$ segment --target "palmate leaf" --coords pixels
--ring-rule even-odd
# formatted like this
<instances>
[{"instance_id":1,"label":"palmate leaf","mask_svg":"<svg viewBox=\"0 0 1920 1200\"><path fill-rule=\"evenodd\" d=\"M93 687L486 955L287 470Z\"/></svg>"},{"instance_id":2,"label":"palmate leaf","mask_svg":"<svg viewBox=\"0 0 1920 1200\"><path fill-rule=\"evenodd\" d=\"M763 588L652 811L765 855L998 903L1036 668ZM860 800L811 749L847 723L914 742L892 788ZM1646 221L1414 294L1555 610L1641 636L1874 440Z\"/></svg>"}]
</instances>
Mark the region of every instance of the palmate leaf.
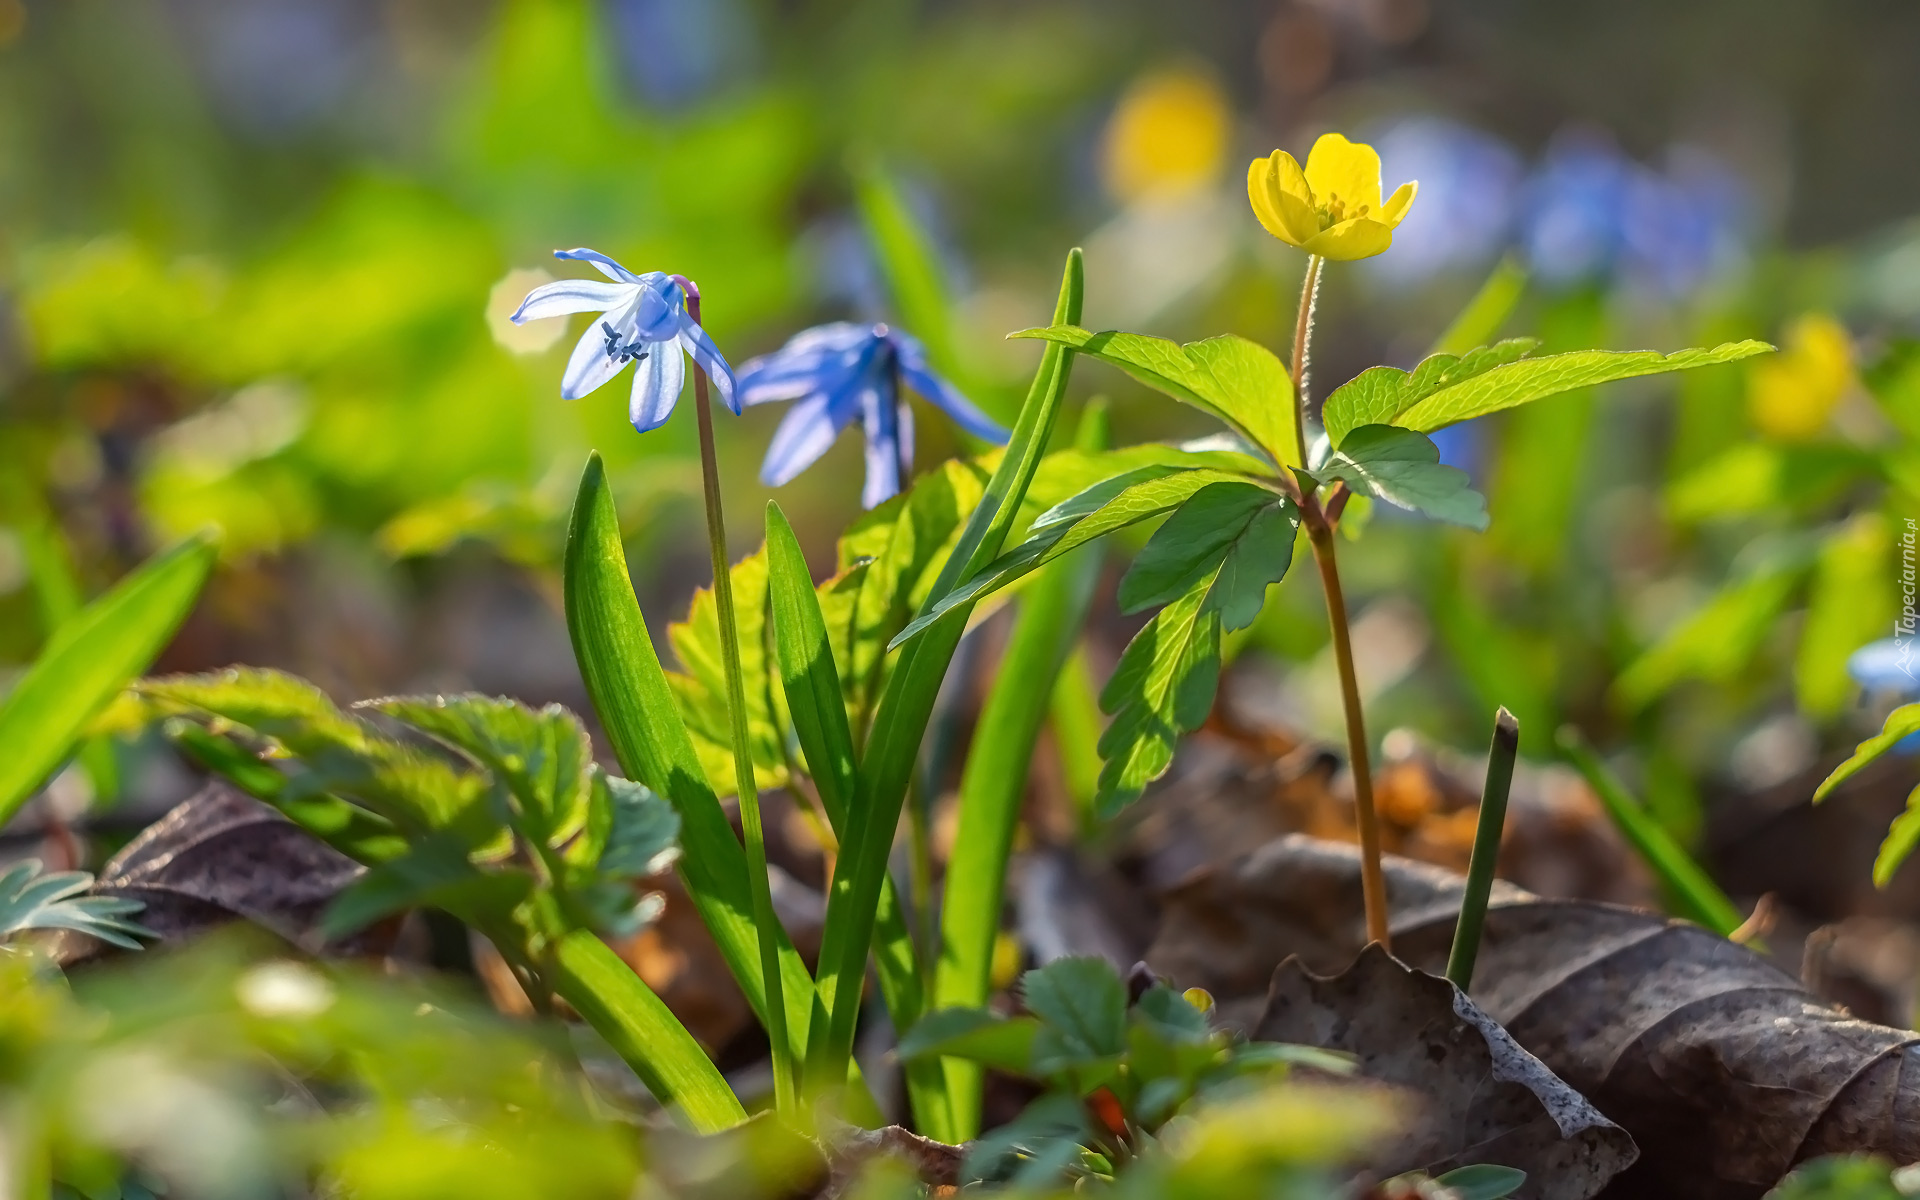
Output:
<instances>
[{"instance_id":1,"label":"palmate leaf","mask_svg":"<svg viewBox=\"0 0 1920 1200\"><path fill-rule=\"evenodd\" d=\"M1194 493L1153 535L1120 582L1118 599L1123 612L1132 613L1177 599L1202 577L1216 575L1207 602L1220 613L1224 632L1245 628L1259 615L1267 587L1283 578L1290 565L1300 516L1291 500L1261 485L1238 481L1211 483Z\"/></svg>"},{"instance_id":2,"label":"palmate leaf","mask_svg":"<svg viewBox=\"0 0 1920 1200\"><path fill-rule=\"evenodd\" d=\"M1477 530L1486 530L1489 520L1484 497L1470 487L1466 472L1439 462L1439 450L1428 436L1412 431L1382 424L1367 424L1351 431L1313 472L1322 482L1341 480L1358 492L1372 495L1395 506Z\"/></svg>"},{"instance_id":3,"label":"palmate leaf","mask_svg":"<svg viewBox=\"0 0 1920 1200\"><path fill-rule=\"evenodd\" d=\"M1188 592L1159 611L1127 646L1100 697L1101 707L1113 717L1098 743L1103 762L1095 808L1106 816L1139 796L1147 783L1161 775L1171 764L1178 738L1202 724L1211 706L1220 674L1221 611L1209 602L1218 570L1195 582Z\"/></svg>"},{"instance_id":4,"label":"palmate leaf","mask_svg":"<svg viewBox=\"0 0 1920 1200\"><path fill-rule=\"evenodd\" d=\"M1673 352L1582 350L1536 358L1521 357L1533 347L1527 339L1512 339L1459 356L1433 355L1409 373L1386 367L1373 367L1329 396L1322 413L1331 444L1340 448L1351 431L1368 424L1389 424L1424 432L1569 391L1608 382L1730 362L1773 350L1770 344L1750 340Z\"/></svg>"},{"instance_id":5,"label":"palmate leaf","mask_svg":"<svg viewBox=\"0 0 1920 1200\"><path fill-rule=\"evenodd\" d=\"M39 859L26 859L11 864L0 876L0 945L22 933L35 930L67 930L82 933L122 949L140 950L139 937L154 938L158 935L127 918L144 907L140 902L122 898L85 895L95 880L89 873L73 871L46 874Z\"/></svg>"},{"instance_id":6,"label":"palmate leaf","mask_svg":"<svg viewBox=\"0 0 1920 1200\"><path fill-rule=\"evenodd\" d=\"M1073 324L1019 331L1013 337L1041 339L1069 347L1117 367L1144 384L1217 417L1271 457L1276 465L1301 464L1304 460L1296 443L1291 379L1283 363L1262 345L1234 335L1224 335L1183 345L1161 338L1117 331L1093 333Z\"/></svg>"}]
</instances>

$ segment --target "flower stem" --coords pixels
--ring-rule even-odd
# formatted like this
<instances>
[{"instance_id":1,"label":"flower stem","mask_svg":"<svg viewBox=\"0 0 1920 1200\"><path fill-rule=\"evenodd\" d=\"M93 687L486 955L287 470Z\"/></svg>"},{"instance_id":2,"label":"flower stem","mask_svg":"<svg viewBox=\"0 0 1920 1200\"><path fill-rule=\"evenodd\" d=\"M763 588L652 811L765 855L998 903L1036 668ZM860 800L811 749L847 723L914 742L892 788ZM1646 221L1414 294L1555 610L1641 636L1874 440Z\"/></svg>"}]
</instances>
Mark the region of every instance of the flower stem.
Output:
<instances>
[{"instance_id":1,"label":"flower stem","mask_svg":"<svg viewBox=\"0 0 1920 1200\"><path fill-rule=\"evenodd\" d=\"M1464 992L1470 987L1498 856L1520 733L1516 718L1503 706L1497 712L1467 880L1446 970L1447 978Z\"/></svg>"},{"instance_id":2,"label":"flower stem","mask_svg":"<svg viewBox=\"0 0 1920 1200\"><path fill-rule=\"evenodd\" d=\"M1367 737L1351 646L1349 624L1337 567L1333 519L1313 493L1301 496L1302 523L1306 526L1322 581L1342 695L1362 857L1363 890L1368 938L1390 949L1387 908L1377 816L1374 804ZM1306 414L1310 401L1307 384L1311 336L1323 261L1320 256L1310 256L1303 283L1296 323L1291 370L1294 387L1294 418L1297 444L1303 467L1307 450Z\"/></svg>"},{"instance_id":3,"label":"flower stem","mask_svg":"<svg viewBox=\"0 0 1920 1200\"><path fill-rule=\"evenodd\" d=\"M748 738L744 685L713 433L708 381L703 371L694 370L694 380L707 524L714 575L713 588L721 636L736 781L765 992L766 1024L771 1046L776 1109L783 1114L795 1111L798 1083L790 1044L778 947L778 927L771 894L763 829ZM688 313L697 324L701 318L698 292L687 286Z\"/></svg>"}]
</instances>

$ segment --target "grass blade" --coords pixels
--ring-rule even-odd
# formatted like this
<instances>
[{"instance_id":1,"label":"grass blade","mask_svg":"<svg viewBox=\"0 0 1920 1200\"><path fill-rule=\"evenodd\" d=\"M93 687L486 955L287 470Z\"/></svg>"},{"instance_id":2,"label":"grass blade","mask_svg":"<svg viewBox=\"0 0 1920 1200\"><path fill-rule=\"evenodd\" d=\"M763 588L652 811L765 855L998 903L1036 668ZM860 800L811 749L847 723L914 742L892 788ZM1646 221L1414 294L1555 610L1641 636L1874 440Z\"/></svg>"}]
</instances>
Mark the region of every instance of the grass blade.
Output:
<instances>
[{"instance_id":1,"label":"grass blade","mask_svg":"<svg viewBox=\"0 0 1920 1200\"><path fill-rule=\"evenodd\" d=\"M849 1058L868 954L889 855L906 791L937 693L964 628L964 617L944 624L904 648L878 708L862 762L859 811L849 813L849 827L834 874L822 942L819 987L828 1022L809 1039L808 1071L822 1078L837 1078ZM1070 373L1071 353L1053 344L1047 350L1017 420L1008 449L933 588L927 603L995 558L1011 526L1049 438ZM1054 323L1077 322L1084 288L1081 255L1077 249L1069 255ZM919 1110L938 1101L916 1088L914 1098L923 1129L938 1137L944 1120ZM896 1027L909 1027L919 1012L893 1012Z\"/></svg>"},{"instance_id":2,"label":"grass blade","mask_svg":"<svg viewBox=\"0 0 1920 1200\"><path fill-rule=\"evenodd\" d=\"M216 542L210 534L195 534L147 562L61 626L31 668L0 707L0 823L4 823L69 755L87 726L132 679L145 671L170 639L199 596L216 558Z\"/></svg>"},{"instance_id":3,"label":"grass blade","mask_svg":"<svg viewBox=\"0 0 1920 1200\"><path fill-rule=\"evenodd\" d=\"M1510 789L1519 743L1518 720L1504 707L1498 708L1464 895L1446 970L1446 977L1465 993L1470 987L1501 842Z\"/></svg>"},{"instance_id":4,"label":"grass blade","mask_svg":"<svg viewBox=\"0 0 1920 1200\"><path fill-rule=\"evenodd\" d=\"M1724 937L1733 933L1743 922L1743 916L1713 880L1625 789L1621 782L1606 769L1578 730L1566 725L1555 737L1562 756L1577 770L1594 791L1619 830L1665 886L1681 914Z\"/></svg>"},{"instance_id":5,"label":"grass blade","mask_svg":"<svg viewBox=\"0 0 1920 1200\"><path fill-rule=\"evenodd\" d=\"M599 455L589 457L572 515L564 567L566 620L585 684L624 772L668 799L681 816L683 853L678 866L689 893L750 1004L765 1025L765 994L745 852L702 770L649 636L629 576L615 507ZM811 1018L813 982L783 930L779 932L779 953L790 1045L803 1047Z\"/></svg>"}]
</instances>

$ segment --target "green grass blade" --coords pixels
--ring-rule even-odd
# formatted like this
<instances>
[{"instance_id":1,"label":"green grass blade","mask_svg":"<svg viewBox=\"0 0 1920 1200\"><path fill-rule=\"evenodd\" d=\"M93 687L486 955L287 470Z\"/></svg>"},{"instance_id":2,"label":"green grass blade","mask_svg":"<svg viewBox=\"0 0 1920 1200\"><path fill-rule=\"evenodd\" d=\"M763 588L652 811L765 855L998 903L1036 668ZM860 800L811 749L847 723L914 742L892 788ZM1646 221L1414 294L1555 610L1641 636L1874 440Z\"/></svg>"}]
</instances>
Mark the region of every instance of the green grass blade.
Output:
<instances>
[{"instance_id":1,"label":"green grass blade","mask_svg":"<svg viewBox=\"0 0 1920 1200\"><path fill-rule=\"evenodd\" d=\"M1465 889L1446 969L1446 977L1465 993L1470 989L1502 838L1511 782L1518 752L1520 732L1518 722L1504 706L1497 711Z\"/></svg>"},{"instance_id":2,"label":"green grass blade","mask_svg":"<svg viewBox=\"0 0 1920 1200\"><path fill-rule=\"evenodd\" d=\"M824 619L808 567L792 528L775 502L768 502L766 522L769 586L777 667L801 751L836 834L844 826L844 815L857 786L858 759Z\"/></svg>"},{"instance_id":3,"label":"green grass blade","mask_svg":"<svg viewBox=\"0 0 1920 1200\"><path fill-rule=\"evenodd\" d=\"M1594 791L1618 829L1665 886L1682 915L1725 937L1742 925L1744 917L1712 879L1635 799L1600 761L1579 731L1569 726L1561 729L1555 738L1562 756L1577 770Z\"/></svg>"},{"instance_id":4,"label":"green grass blade","mask_svg":"<svg viewBox=\"0 0 1920 1200\"><path fill-rule=\"evenodd\" d=\"M672 803L682 820L680 874L705 923L748 1000L765 1025L765 996L745 853L702 769L648 634L629 577L615 506L599 455L589 457L572 515L564 567L566 617L575 653L590 696L626 775L647 785ZM803 1047L811 1017L813 984L802 961L782 931L780 935L781 971L790 1044Z\"/></svg>"},{"instance_id":5,"label":"green grass blade","mask_svg":"<svg viewBox=\"0 0 1920 1200\"><path fill-rule=\"evenodd\" d=\"M216 542L210 534L196 534L155 557L63 624L0 708L0 823L4 823L69 755L86 728L131 679L144 672L168 642L197 599L216 558Z\"/></svg>"},{"instance_id":6,"label":"green grass blade","mask_svg":"<svg viewBox=\"0 0 1920 1200\"><path fill-rule=\"evenodd\" d=\"M849 813L849 826L830 891L820 959L820 997L829 1017L826 1028L815 1030L809 1045L809 1074L837 1079L850 1055L865 968L888 859L908 785L935 699L965 624L963 618L943 624L904 648L878 708L862 763L859 811ZM992 561L1003 543L1046 447L1070 373L1072 357L1066 348L1050 344L1020 412L1007 451L934 586L928 602ZM1084 290L1081 254L1077 249L1069 254L1054 323L1077 322ZM920 1013L892 1013L896 1027L907 1028ZM922 1117L923 1127L937 1135L941 1123Z\"/></svg>"},{"instance_id":7,"label":"green grass blade","mask_svg":"<svg viewBox=\"0 0 1920 1200\"><path fill-rule=\"evenodd\" d=\"M740 1102L703 1050L655 993L599 937L588 931L575 929L555 942L541 964L553 987L635 1071L657 1098L678 1108L696 1132L711 1133L734 1127L747 1119Z\"/></svg>"},{"instance_id":8,"label":"green grass blade","mask_svg":"<svg viewBox=\"0 0 1920 1200\"><path fill-rule=\"evenodd\" d=\"M1492 342L1524 294L1528 284L1528 272L1515 256L1509 255L1500 260L1472 298L1430 348L1428 354L1464 355L1476 347Z\"/></svg>"},{"instance_id":9,"label":"green grass blade","mask_svg":"<svg viewBox=\"0 0 1920 1200\"><path fill-rule=\"evenodd\" d=\"M1019 601L1020 611L991 692L976 727L960 787L958 826L942 908L942 942L934 995L935 1008L977 1008L985 1005L990 992L993 945L999 929L1006 872L1033 752L1052 697L1053 684L1074 645L1087 612L1102 561L1098 547L1085 547L1047 567ZM945 1069L954 1112L954 1141L964 1141L978 1135L983 1075L979 1064L948 1058Z\"/></svg>"}]
</instances>

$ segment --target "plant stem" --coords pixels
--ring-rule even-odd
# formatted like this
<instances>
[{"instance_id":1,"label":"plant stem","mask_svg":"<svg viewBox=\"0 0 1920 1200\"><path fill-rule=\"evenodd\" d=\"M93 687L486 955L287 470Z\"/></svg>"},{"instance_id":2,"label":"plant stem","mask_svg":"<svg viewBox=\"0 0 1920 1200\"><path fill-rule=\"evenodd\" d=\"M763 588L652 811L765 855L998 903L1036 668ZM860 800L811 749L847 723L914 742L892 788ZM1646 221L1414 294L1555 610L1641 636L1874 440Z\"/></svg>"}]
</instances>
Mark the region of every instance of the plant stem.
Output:
<instances>
[{"instance_id":1,"label":"plant stem","mask_svg":"<svg viewBox=\"0 0 1920 1200\"><path fill-rule=\"evenodd\" d=\"M1470 987L1500 846L1510 788L1517 755L1519 732L1518 722L1504 706L1497 711L1467 880L1445 975L1465 993Z\"/></svg>"},{"instance_id":2,"label":"plant stem","mask_svg":"<svg viewBox=\"0 0 1920 1200\"><path fill-rule=\"evenodd\" d=\"M1363 894L1369 940L1390 949L1387 904L1363 710L1352 655L1348 618L1337 567L1333 520L1314 494L1300 496L1301 515L1315 555L1325 595L1344 708L1362 859ZM1297 445L1303 467L1307 451L1306 414L1310 401L1307 383L1312 330L1323 263L1321 256L1310 256L1303 283L1295 330L1291 368L1294 391L1294 416Z\"/></svg>"},{"instance_id":3,"label":"plant stem","mask_svg":"<svg viewBox=\"0 0 1920 1200\"><path fill-rule=\"evenodd\" d=\"M758 801L748 736L743 677L713 433L708 381L704 371L693 371L707 522L714 577L713 588L721 636L737 790L764 983L777 1112L793 1113L799 1086L791 1053L778 948L778 926L771 895L761 814ZM698 290L686 283L688 312L696 324L701 320ZM655 352L679 353L671 344Z\"/></svg>"}]
</instances>

